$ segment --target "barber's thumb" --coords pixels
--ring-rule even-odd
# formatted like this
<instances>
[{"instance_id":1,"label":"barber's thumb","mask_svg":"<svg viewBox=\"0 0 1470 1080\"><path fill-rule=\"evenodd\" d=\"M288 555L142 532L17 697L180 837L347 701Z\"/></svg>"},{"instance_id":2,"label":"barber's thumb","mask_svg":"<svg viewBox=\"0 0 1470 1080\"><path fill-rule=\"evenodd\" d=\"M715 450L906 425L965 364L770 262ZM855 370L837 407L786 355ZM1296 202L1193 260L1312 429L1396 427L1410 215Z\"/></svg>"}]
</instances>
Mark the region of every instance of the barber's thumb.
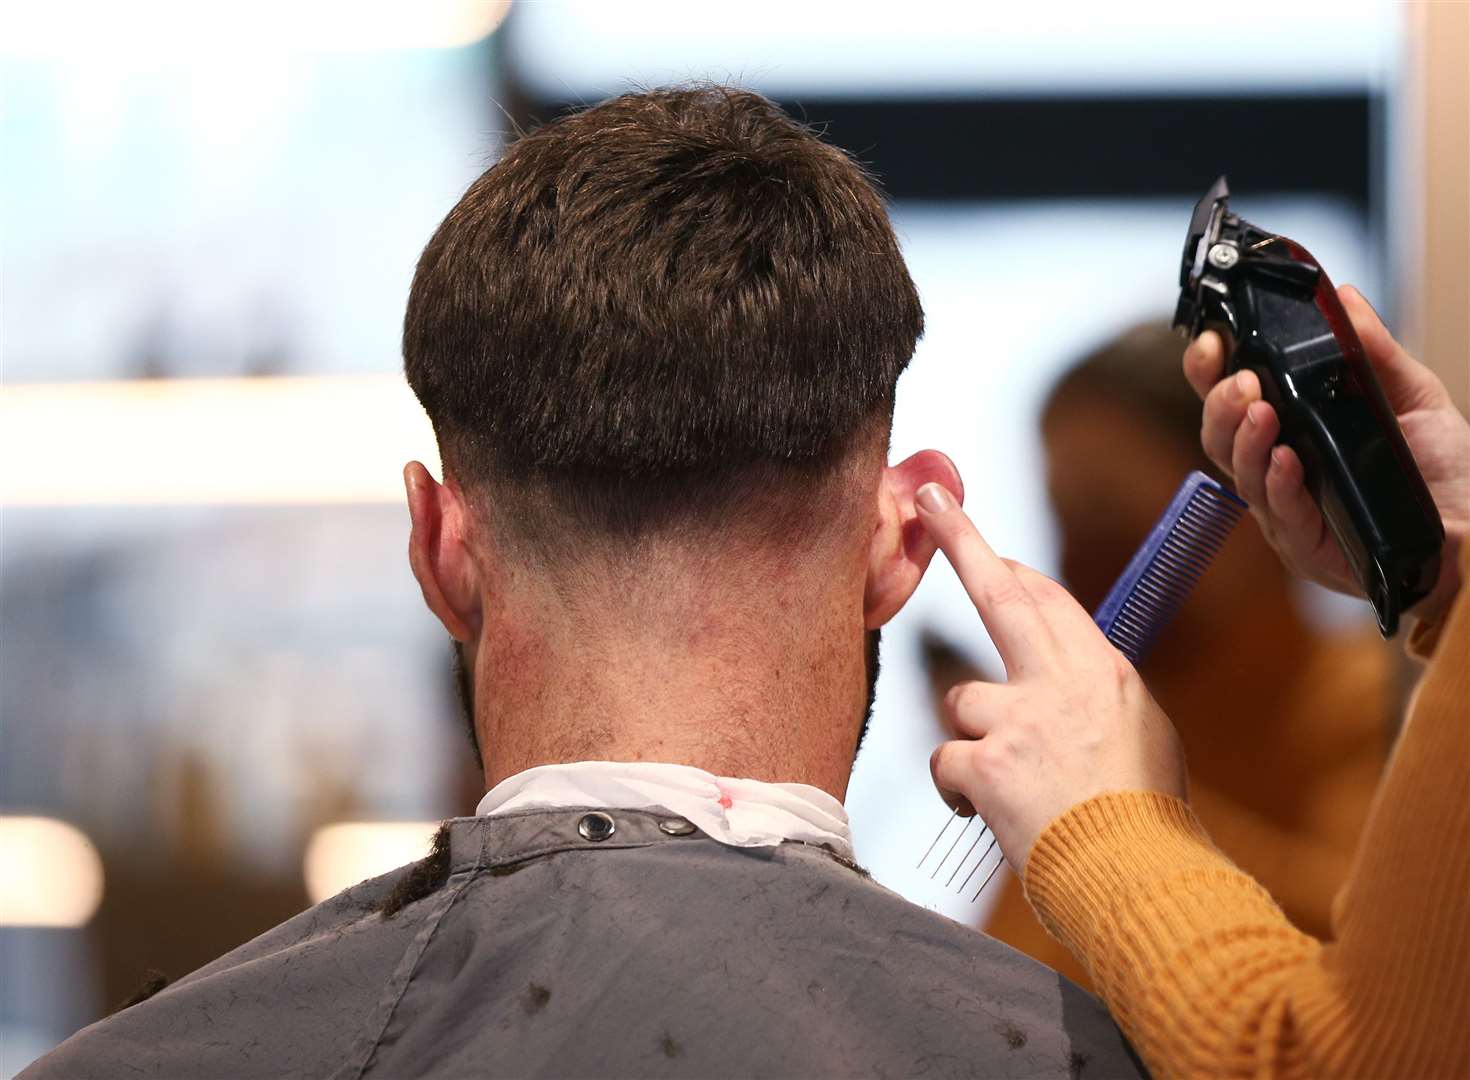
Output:
<instances>
[{"instance_id":1,"label":"barber's thumb","mask_svg":"<svg viewBox=\"0 0 1470 1080\"><path fill-rule=\"evenodd\" d=\"M931 755L930 763L931 777L938 793L947 806L966 817L974 815L976 810L972 802L962 789L960 779L963 775L964 761L975 744L964 740L956 740L940 744Z\"/></svg>"}]
</instances>

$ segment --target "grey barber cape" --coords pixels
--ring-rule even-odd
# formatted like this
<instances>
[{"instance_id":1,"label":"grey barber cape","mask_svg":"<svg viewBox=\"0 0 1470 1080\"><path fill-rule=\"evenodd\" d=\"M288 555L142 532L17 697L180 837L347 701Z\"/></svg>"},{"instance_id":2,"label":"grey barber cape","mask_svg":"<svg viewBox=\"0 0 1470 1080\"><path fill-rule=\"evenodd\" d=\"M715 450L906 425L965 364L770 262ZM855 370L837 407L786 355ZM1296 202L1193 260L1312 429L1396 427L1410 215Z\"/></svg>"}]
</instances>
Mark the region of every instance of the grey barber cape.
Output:
<instances>
[{"instance_id":1,"label":"grey barber cape","mask_svg":"<svg viewBox=\"0 0 1470 1080\"><path fill-rule=\"evenodd\" d=\"M680 818L649 811L544 809L449 821L432 857L342 892L123 1011L85 1029L21 1074L24 1080L99 1077L235 1078L250 1077L650 1077L1001 1076L1093 1078L1138 1076L1143 1070L1100 1003L1062 977L989 937L908 903L823 847L790 841L766 848L738 848L712 841Z\"/></svg>"}]
</instances>

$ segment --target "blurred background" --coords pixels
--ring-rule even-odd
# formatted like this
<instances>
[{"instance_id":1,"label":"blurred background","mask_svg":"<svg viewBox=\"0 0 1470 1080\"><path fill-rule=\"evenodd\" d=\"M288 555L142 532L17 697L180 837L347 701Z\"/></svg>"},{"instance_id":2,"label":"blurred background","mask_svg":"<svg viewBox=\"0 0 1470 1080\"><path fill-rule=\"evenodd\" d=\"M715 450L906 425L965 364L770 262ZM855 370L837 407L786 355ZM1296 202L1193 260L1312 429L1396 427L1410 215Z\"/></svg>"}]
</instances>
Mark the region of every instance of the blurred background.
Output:
<instances>
[{"instance_id":1,"label":"blurred background","mask_svg":"<svg viewBox=\"0 0 1470 1080\"><path fill-rule=\"evenodd\" d=\"M1087 439L1053 437L1054 386L1081 358L1128 328L1170 316L1189 209L1219 173L1229 173L1236 210L1307 245L1338 281L1355 282L1466 403L1466 4L1280 2L1209 6L827 2L693 4L663 0L185 3L14 3L0 8L0 867L0 1076L117 1006L153 969L177 977L349 883L420 856L436 819L473 811L479 780L454 714L447 643L409 576L399 470L412 457L436 465L431 432L400 375L399 324L414 261L433 228L515 130L632 87L710 78L760 89L865 162L881 181L927 313L928 332L899 388L893 455L944 448L967 478L970 507L996 549L1058 575L1069 543L1062 473ZM978 926L1003 888L974 903L915 865L947 814L928 782L927 755L941 736L930 699L942 682L1001 670L953 575L940 567L888 631L874 723L848 795L859 859L888 887ZM1143 489L1165 459L1182 475L1188 450L1120 445L1091 491ZM1378 736L1354 789L1364 799L1392 726L1392 667L1382 646L1366 646L1360 668L1385 695L1369 723ZM1322 595L1293 593L1288 602L1314 634L1358 640L1366 611ZM1259 561L1238 559L1245 590Z\"/></svg>"}]
</instances>

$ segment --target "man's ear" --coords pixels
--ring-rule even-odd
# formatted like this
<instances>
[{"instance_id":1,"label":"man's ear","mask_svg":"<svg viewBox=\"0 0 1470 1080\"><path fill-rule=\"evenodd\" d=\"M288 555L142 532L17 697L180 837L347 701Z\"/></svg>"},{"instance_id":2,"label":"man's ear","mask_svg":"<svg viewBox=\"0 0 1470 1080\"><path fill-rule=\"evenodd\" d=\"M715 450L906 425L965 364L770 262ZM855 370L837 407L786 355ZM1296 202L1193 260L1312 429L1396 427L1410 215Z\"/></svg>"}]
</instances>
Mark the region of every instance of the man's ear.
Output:
<instances>
[{"instance_id":1,"label":"man's ear","mask_svg":"<svg viewBox=\"0 0 1470 1080\"><path fill-rule=\"evenodd\" d=\"M962 504L964 494L963 483L953 462L940 451L925 450L883 470L879 492L879 520L870 542L864 604L865 627L871 630L886 624L904 605L917 587L937 549L935 544L918 519L914 504L914 495L925 483L936 482L945 487Z\"/></svg>"},{"instance_id":2,"label":"man's ear","mask_svg":"<svg viewBox=\"0 0 1470 1080\"><path fill-rule=\"evenodd\" d=\"M470 642L477 638L483 621L479 570L468 545L469 509L461 492L450 484L439 484L422 464L414 460L404 467L404 478L411 523L409 562L427 605L457 642Z\"/></svg>"}]
</instances>

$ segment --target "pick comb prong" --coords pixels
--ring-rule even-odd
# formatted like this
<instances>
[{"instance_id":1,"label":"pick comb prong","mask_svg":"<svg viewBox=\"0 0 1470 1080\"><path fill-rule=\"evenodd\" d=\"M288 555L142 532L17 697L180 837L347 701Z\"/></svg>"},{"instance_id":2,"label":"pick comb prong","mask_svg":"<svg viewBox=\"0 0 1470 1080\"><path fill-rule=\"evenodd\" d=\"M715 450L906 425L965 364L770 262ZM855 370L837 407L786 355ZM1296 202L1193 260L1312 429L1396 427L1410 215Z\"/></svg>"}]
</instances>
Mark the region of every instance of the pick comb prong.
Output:
<instances>
[{"instance_id":1,"label":"pick comb prong","mask_svg":"<svg viewBox=\"0 0 1470 1080\"><path fill-rule=\"evenodd\" d=\"M984 838L988 829L983 828L962 857L958 860L945 884L945 888L949 888L960 871L964 866L975 849Z\"/></svg>"},{"instance_id":2,"label":"pick comb prong","mask_svg":"<svg viewBox=\"0 0 1470 1080\"><path fill-rule=\"evenodd\" d=\"M931 880L937 877L940 870L945 864L950 856L976 819L973 817L967 819L965 825L956 836L950 847L939 861L931 875Z\"/></svg>"},{"instance_id":3,"label":"pick comb prong","mask_svg":"<svg viewBox=\"0 0 1470 1080\"><path fill-rule=\"evenodd\" d=\"M971 899L971 903L976 902L995 875L999 869L1006 861L1003 855L993 866L982 883L979 888Z\"/></svg>"},{"instance_id":4,"label":"pick comb prong","mask_svg":"<svg viewBox=\"0 0 1470 1080\"><path fill-rule=\"evenodd\" d=\"M958 891L962 893L970 881L989 856L990 852L995 848L998 839L992 834L992 838L990 843L980 858L976 863L959 887Z\"/></svg>"},{"instance_id":5,"label":"pick comb prong","mask_svg":"<svg viewBox=\"0 0 1470 1080\"><path fill-rule=\"evenodd\" d=\"M958 817L958 808L956 808L946 822L924 853L924 854L916 865L916 869L921 868L924 863L942 838L945 833Z\"/></svg>"}]
</instances>

